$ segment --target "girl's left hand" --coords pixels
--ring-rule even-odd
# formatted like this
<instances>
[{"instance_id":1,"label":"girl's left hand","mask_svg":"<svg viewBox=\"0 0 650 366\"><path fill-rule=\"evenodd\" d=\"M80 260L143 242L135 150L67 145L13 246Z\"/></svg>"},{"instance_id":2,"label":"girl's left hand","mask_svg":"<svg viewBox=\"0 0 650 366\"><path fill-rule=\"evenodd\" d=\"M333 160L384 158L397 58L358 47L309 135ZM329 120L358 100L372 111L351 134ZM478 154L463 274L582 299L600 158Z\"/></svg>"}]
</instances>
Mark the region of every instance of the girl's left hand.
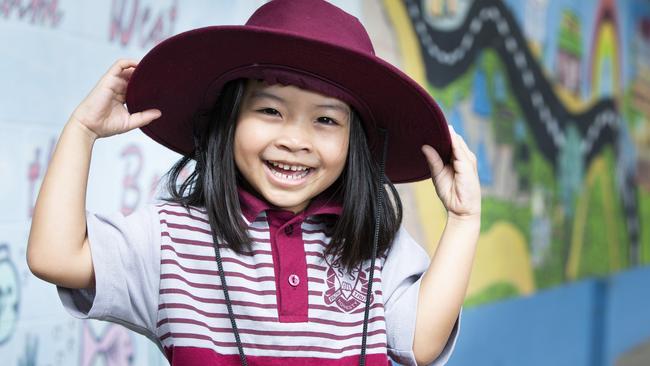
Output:
<instances>
[{"instance_id":1,"label":"girl's left hand","mask_svg":"<svg viewBox=\"0 0 650 366\"><path fill-rule=\"evenodd\" d=\"M426 157L431 171L432 180L438 195L448 212L449 217L468 219L480 218L481 206L481 196L476 157L470 150L461 136L456 133L451 125L449 125L452 147L452 153L451 164L445 165L436 150L427 144L422 147L422 151Z\"/></svg>"}]
</instances>

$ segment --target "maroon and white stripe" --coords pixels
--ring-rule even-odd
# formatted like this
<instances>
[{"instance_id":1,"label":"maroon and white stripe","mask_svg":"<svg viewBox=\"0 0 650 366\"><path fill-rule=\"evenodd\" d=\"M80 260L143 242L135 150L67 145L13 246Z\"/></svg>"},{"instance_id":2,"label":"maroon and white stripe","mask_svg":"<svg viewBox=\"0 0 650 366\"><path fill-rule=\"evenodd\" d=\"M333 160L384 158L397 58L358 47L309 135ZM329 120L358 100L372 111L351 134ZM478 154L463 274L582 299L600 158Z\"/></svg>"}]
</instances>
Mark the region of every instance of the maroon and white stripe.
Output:
<instances>
[{"instance_id":1,"label":"maroon and white stripe","mask_svg":"<svg viewBox=\"0 0 650 366\"><path fill-rule=\"evenodd\" d=\"M311 218L301 224L307 264L307 276L308 290L307 323L279 322L276 291L276 282L271 249L270 233L265 214L263 213L249 224L249 234L253 241L253 251L247 255L238 255L221 244L220 251L239 332L247 354L251 356L320 358L329 360L358 355L360 349L364 308L363 304L348 313L335 306L325 304L323 296L327 290L327 263L322 255L330 240L324 233L324 224L316 218ZM196 347L210 349L221 355L238 354L221 287L210 229L205 212L193 208L189 213L179 205L165 204L159 207L161 227L161 275L157 332L165 348L182 347ZM381 292L381 268L383 261L378 259L373 287L374 297L368 327L367 354L386 354L386 336L383 303Z\"/></svg>"}]
</instances>

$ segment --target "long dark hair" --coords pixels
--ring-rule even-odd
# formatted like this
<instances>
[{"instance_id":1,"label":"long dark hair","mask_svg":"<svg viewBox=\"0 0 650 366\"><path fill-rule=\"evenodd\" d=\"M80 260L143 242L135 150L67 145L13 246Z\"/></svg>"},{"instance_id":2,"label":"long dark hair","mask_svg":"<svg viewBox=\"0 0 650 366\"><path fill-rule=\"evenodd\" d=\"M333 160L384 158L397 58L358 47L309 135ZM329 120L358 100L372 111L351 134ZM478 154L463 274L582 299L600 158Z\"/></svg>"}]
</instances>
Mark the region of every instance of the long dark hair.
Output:
<instances>
[{"instance_id":1,"label":"long dark hair","mask_svg":"<svg viewBox=\"0 0 650 366\"><path fill-rule=\"evenodd\" d=\"M189 206L206 208L213 236L218 241L240 254L251 249L251 240L247 234L247 225L243 219L237 189L238 183L244 184L235 164L233 149L236 124L245 90L245 78L228 82L223 88L212 111L206 115L196 115L193 123L194 149L193 153L182 157L167 173L167 190L170 196L165 201L179 204L189 210ZM331 241L324 254L335 256L342 266L350 270L371 257L374 232L374 217L379 181L379 166L369 150L362 124L356 113L352 112L350 118L350 140L346 166L339 178L328 191L335 192L343 204L343 211L330 228ZM391 197L381 201L378 249L378 255L383 254L390 246L402 221L402 204L394 185L385 177L384 197ZM196 161L192 171L179 185L179 177L192 161ZM392 195L387 194L386 186Z\"/></svg>"}]
</instances>

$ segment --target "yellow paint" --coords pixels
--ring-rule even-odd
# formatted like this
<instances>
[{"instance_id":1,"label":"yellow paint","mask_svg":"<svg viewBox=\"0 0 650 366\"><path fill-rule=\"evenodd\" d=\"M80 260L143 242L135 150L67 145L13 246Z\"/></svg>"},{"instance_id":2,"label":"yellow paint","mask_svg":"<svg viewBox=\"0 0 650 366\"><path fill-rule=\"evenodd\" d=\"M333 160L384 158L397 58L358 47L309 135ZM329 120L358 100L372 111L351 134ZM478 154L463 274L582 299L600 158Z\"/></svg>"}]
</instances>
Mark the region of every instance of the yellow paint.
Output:
<instances>
[{"instance_id":1,"label":"yellow paint","mask_svg":"<svg viewBox=\"0 0 650 366\"><path fill-rule=\"evenodd\" d=\"M402 63L401 70L407 74L421 85L426 85L426 75L420 47L412 24L408 15L404 4L400 1L396 0L384 0L384 6L387 13L397 35L401 58Z\"/></svg>"},{"instance_id":2,"label":"yellow paint","mask_svg":"<svg viewBox=\"0 0 650 366\"><path fill-rule=\"evenodd\" d=\"M566 108L566 109L572 113L577 114L581 113L591 108L595 102L595 100L584 100L574 94L559 84L554 84L553 87L555 93Z\"/></svg>"},{"instance_id":3,"label":"yellow paint","mask_svg":"<svg viewBox=\"0 0 650 366\"><path fill-rule=\"evenodd\" d=\"M580 261L584 242L584 236L589 212L590 200L590 194L598 178L601 183L601 192L605 211L604 214L609 225L607 228L607 234L609 246L608 251L610 263L610 269L614 270L621 267L618 242L616 238L617 229L616 225L617 221L615 217L614 204L612 200L611 194L614 190L610 182L605 175L607 167L606 162L604 157L600 157L593 160L588 172L585 184L582 189L576 207L576 212L573 227L566 272L567 278L573 280L578 277Z\"/></svg>"},{"instance_id":4,"label":"yellow paint","mask_svg":"<svg viewBox=\"0 0 650 366\"><path fill-rule=\"evenodd\" d=\"M528 42L528 46L530 50L534 57L538 59L542 58L543 54L542 48L539 42L538 42L534 40L529 40Z\"/></svg>"},{"instance_id":5,"label":"yellow paint","mask_svg":"<svg viewBox=\"0 0 650 366\"><path fill-rule=\"evenodd\" d=\"M530 294L535 291L535 284L533 271L527 245L524 235L511 223L504 221L499 221L480 237L473 268L466 296L474 295L497 283L508 283L514 286L521 295Z\"/></svg>"},{"instance_id":6,"label":"yellow paint","mask_svg":"<svg viewBox=\"0 0 650 366\"><path fill-rule=\"evenodd\" d=\"M417 202L416 206L420 226L423 230L427 242L422 244L425 248L431 257L434 254L443 231L446 222L447 216L446 210L441 202L438 198L431 180L427 179L410 185L412 189Z\"/></svg>"},{"instance_id":7,"label":"yellow paint","mask_svg":"<svg viewBox=\"0 0 650 366\"><path fill-rule=\"evenodd\" d=\"M586 224L589 205L589 187L583 187L583 188L577 202L574 223L572 231L571 242L569 250L566 272L567 278L572 280L577 278L579 267L580 258L584 237L584 232Z\"/></svg>"},{"instance_id":8,"label":"yellow paint","mask_svg":"<svg viewBox=\"0 0 650 366\"><path fill-rule=\"evenodd\" d=\"M594 56L592 68L591 95L592 100L601 97L598 93L600 88L604 62L606 58L610 58L612 67L611 75L604 75L604 77L612 77L612 96L620 95L620 67L618 58L617 35L614 25L610 22L603 22L597 33Z\"/></svg>"}]
</instances>

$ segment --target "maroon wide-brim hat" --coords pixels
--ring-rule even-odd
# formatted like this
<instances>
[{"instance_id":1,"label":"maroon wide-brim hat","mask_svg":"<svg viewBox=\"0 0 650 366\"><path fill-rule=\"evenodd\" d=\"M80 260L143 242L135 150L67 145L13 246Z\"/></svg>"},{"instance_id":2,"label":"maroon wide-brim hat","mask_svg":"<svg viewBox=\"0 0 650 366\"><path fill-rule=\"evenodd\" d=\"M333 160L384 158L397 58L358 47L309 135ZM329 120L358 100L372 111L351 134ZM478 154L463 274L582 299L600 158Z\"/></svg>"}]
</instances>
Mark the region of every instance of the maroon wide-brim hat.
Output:
<instances>
[{"instance_id":1,"label":"maroon wide-brim hat","mask_svg":"<svg viewBox=\"0 0 650 366\"><path fill-rule=\"evenodd\" d=\"M223 85L228 81L239 78L256 78L272 83L290 84L337 98L351 105L361 116L371 152L380 161L383 139L380 129L387 130L388 147L384 171L393 183L411 182L429 178L430 171L420 147L426 143L435 148L446 163L451 157L450 138L446 121L439 107L429 94L412 79L387 62L375 56L371 42L364 28L356 18L323 0L274 0L260 7L243 26L213 26L196 29L176 35L160 43L143 57L132 76L127 89L126 101L130 114L157 107L163 116L142 128L143 132L159 143L181 154L193 153L192 121L198 113L207 114L212 108Z\"/></svg>"}]
</instances>

